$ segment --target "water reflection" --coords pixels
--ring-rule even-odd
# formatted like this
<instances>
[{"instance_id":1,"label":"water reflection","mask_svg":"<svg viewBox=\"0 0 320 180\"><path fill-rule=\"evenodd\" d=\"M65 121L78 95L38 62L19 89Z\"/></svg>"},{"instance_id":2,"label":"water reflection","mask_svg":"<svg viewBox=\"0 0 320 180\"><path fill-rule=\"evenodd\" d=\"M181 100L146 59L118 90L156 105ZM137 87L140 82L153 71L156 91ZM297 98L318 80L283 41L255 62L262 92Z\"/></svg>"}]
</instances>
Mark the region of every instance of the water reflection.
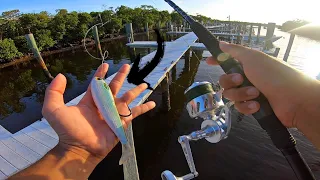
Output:
<instances>
[{"instance_id":1,"label":"water reflection","mask_svg":"<svg viewBox=\"0 0 320 180\"><path fill-rule=\"evenodd\" d=\"M320 80L319 73L320 75L320 58L318 54L320 50L320 42L315 40L296 35L288 60L288 63L294 67L302 71L306 74L314 78L316 78ZM280 47L279 58L282 59L286 50L288 43L290 35L289 33L283 32L279 30L276 30L275 33L276 35L285 37L280 39L274 43L277 47Z\"/></svg>"}]
</instances>

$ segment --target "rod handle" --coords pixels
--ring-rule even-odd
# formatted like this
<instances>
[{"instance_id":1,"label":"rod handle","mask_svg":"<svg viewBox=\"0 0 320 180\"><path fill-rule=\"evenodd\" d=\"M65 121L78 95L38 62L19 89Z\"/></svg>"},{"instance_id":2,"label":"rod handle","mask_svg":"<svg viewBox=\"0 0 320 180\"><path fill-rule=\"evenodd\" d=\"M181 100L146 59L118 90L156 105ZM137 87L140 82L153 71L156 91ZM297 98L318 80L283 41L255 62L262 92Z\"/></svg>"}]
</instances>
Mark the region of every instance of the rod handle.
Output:
<instances>
[{"instance_id":1,"label":"rod handle","mask_svg":"<svg viewBox=\"0 0 320 180\"><path fill-rule=\"evenodd\" d=\"M273 143L277 148L281 150L282 149L293 148L296 144L295 140L294 139L285 126L282 124L273 111L266 97L261 93L260 93L259 97L255 99L254 100L260 103L260 107L259 111L253 114L254 117L258 122L263 129L267 132L271 139ZM253 86L253 84L249 81L245 75L242 67L240 63L236 60L232 58L229 58L229 59L221 63L220 65L224 71L228 74L234 73L238 73L242 75L244 79L243 83L240 87Z\"/></svg>"}]
</instances>

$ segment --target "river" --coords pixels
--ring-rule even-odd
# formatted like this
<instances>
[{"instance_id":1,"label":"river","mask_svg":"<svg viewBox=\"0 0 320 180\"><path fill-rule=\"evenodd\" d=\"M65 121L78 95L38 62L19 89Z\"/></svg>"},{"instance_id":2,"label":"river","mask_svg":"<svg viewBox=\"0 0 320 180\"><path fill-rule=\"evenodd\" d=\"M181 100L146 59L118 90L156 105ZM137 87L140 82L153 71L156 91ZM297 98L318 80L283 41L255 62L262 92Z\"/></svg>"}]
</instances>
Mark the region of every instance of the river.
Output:
<instances>
[{"instance_id":1,"label":"river","mask_svg":"<svg viewBox=\"0 0 320 180\"><path fill-rule=\"evenodd\" d=\"M183 93L185 89L195 81L209 80L209 74L216 82L223 71L218 67L208 67L204 61L199 61L193 56L191 62L191 71L185 71L184 66L184 59L180 60L177 65L176 78L170 86L171 110L166 112L161 109L161 92L158 88L150 97L149 100L155 100L158 105L156 109L136 119L133 124L136 151L140 176L141 180L160 179L160 173L168 168L178 176L186 175L189 170L180 146L177 140L178 136L189 133L200 128L201 120L190 119L185 109L185 99ZM256 121L246 117L244 121L238 122L234 120L229 138L217 144L210 144L204 140L191 143L192 151L199 174L199 179L294 179L294 174L285 160L271 142L268 137L259 126ZM41 118L41 109L45 88L47 84L46 80L35 60L31 62L0 70L1 77L0 82L0 124L13 133L34 121ZM67 52L46 57L45 60L51 73L55 75L62 73L67 76L68 82L65 98L67 102L85 91L94 73L100 62L91 58L81 50L73 52ZM320 72L320 64L315 54L320 51L320 43L315 41L297 36L294 43L288 63L315 78ZM97 167L89 179L123 179L122 167L117 165L122 148L118 145ZM106 62L110 64L108 76L114 73L125 63L130 63L130 56L125 45L126 40L122 39L102 44L111 54ZM294 129L291 131L297 139L299 149L318 178L320 178L320 154L303 135ZM274 34L284 36L274 44L281 48L279 58L283 57L289 38L288 34L277 30ZM135 36L135 40L146 40L146 35ZM141 49L137 53L147 54L147 49Z\"/></svg>"}]
</instances>

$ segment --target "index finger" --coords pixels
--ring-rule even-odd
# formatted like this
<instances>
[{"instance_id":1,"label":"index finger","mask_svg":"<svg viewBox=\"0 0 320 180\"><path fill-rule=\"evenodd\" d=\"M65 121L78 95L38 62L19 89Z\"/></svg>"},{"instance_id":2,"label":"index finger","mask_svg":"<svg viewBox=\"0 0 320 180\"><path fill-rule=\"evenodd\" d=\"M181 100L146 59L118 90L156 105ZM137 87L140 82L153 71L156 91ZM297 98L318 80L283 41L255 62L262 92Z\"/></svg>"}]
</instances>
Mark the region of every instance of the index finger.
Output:
<instances>
[{"instance_id":1,"label":"index finger","mask_svg":"<svg viewBox=\"0 0 320 180\"><path fill-rule=\"evenodd\" d=\"M121 88L126 77L129 72L130 68L130 65L126 64L124 64L120 69L112 80L109 85L112 92L114 96L116 96Z\"/></svg>"}]
</instances>

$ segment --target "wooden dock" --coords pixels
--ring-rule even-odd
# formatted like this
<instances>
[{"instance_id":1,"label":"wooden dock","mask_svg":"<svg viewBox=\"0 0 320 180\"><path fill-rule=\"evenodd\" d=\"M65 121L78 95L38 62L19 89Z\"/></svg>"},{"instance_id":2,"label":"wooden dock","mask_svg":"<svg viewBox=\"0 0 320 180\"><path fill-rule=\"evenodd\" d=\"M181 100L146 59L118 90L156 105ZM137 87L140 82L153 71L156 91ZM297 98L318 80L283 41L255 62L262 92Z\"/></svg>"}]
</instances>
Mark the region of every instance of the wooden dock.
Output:
<instances>
[{"instance_id":1,"label":"wooden dock","mask_svg":"<svg viewBox=\"0 0 320 180\"><path fill-rule=\"evenodd\" d=\"M59 140L57 135L46 120L43 118L41 121L39 120L25 128L14 134L12 134L0 125L0 179L5 179L26 168L41 159L45 154L56 146ZM197 40L197 36L192 32L170 43L166 43L164 57L160 63L145 80L150 83L153 88L156 88L164 78L166 78L168 73L175 65L183 55L190 47L189 45L193 43ZM138 169L135 154L124 167L125 180L130 179L138 179ZM128 106L132 107L142 104L153 91L146 90ZM119 96L135 86L125 81L119 93ZM145 64L153 58L155 54L155 51L143 57L141 63ZM67 103L68 106L75 105L81 100L84 95L84 93ZM134 148L133 134L131 125L129 127L127 133L130 142ZM116 74L114 74L109 77L105 80L109 83ZM137 178L132 177L137 175Z\"/></svg>"}]
</instances>

